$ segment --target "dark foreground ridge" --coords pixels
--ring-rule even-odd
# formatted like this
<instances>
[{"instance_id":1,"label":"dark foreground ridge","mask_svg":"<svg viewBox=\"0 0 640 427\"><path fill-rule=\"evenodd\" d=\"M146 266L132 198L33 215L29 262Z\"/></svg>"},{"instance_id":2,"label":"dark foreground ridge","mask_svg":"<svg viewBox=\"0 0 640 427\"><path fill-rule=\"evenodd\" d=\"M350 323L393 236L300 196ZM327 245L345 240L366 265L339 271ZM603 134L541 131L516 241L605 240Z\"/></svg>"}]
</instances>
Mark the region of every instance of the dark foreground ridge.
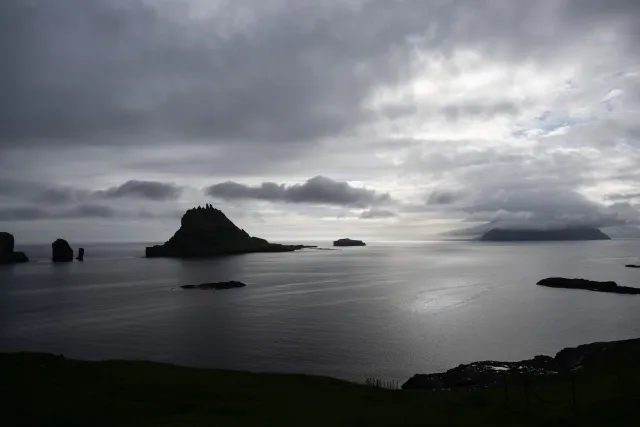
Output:
<instances>
[{"instance_id":1,"label":"dark foreground ridge","mask_svg":"<svg viewBox=\"0 0 640 427\"><path fill-rule=\"evenodd\" d=\"M609 240L611 238L597 228L579 227L575 228L552 229L546 230L522 229L492 229L480 237L481 241L507 242L508 241L577 241L600 240Z\"/></svg>"},{"instance_id":2,"label":"dark foreground ridge","mask_svg":"<svg viewBox=\"0 0 640 427\"><path fill-rule=\"evenodd\" d=\"M305 245L286 245L270 243L267 240L251 236L243 230L239 228L219 210L209 205L190 209L182 216L180 229L164 244L146 248L146 257L163 257L182 258L213 257L217 256L261 252L289 252L305 248Z\"/></svg>"},{"instance_id":3,"label":"dark foreground ridge","mask_svg":"<svg viewBox=\"0 0 640 427\"><path fill-rule=\"evenodd\" d=\"M18 252L14 251L14 236L7 232L0 232L0 264L8 264L21 263L28 262L28 257L22 252Z\"/></svg>"},{"instance_id":4,"label":"dark foreground ridge","mask_svg":"<svg viewBox=\"0 0 640 427\"><path fill-rule=\"evenodd\" d=\"M636 288L624 286L620 286L615 282L611 281L603 282L580 279L554 277L544 279L538 282L537 285L548 287L556 288L577 289L620 294L640 294L640 288Z\"/></svg>"},{"instance_id":5,"label":"dark foreground ridge","mask_svg":"<svg viewBox=\"0 0 640 427\"><path fill-rule=\"evenodd\" d=\"M640 339L620 342L591 344L561 351L555 358L573 367L571 374L529 375L528 389L523 387L523 375L505 376L506 381L484 387L455 387L448 390L388 390L322 377L190 368L144 361L117 361L85 362L47 354L26 353L0 354L0 391L2 395L3 419L14 422L6 425L83 427L89 425L112 426L279 426L368 426L606 426L636 426L640 415Z\"/></svg>"},{"instance_id":6,"label":"dark foreground ridge","mask_svg":"<svg viewBox=\"0 0 640 427\"><path fill-rule=\"evenodd\" d=\"M226 282L219 282L205 283L197 285L184 285L180 287L183 289L188 289L211 290L223 290L228 289L245 287L247 285L238 281L230 281Z\"/></svg>"},{"instance_id":7,"label":"dark foreground ridge","mask_svg":"<svg viewBox=\"0 0 640 427\"><path fill-rule=\"evenodd\" d=\"M339 239L333 242L333 246L339 246L343 247L352 246L366 246L365 242L364 242L360 240L355 240L347 238L342 238L344 239Z\"/></svg>"}]
</instances>

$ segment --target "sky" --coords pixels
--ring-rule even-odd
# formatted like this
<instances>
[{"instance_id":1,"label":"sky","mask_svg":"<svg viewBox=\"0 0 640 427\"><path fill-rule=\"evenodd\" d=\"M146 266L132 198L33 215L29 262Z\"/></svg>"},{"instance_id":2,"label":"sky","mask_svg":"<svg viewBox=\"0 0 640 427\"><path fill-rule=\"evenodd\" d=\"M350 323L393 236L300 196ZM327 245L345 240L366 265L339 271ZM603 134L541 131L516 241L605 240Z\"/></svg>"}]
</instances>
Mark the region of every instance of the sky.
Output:
<instances>
[{"instance_id":1,"label":"sky","mask_svg":"<svg viewBox=\"0 0 640 427\"><path fill-rule=\"evenodd\" d=\"M13 232L18 243L49 242L60 236L75 241L164 241L178 228L180 215L188 208L210 202L251 234L274 240L332 239L346 237L376 240L416 240L469 235L491 227L552 228L562 226L600 226L615 236L640 236L640 6L638 0L302 0L2 0L0 10L0 230Z\"/></svg>"}]
</instances>

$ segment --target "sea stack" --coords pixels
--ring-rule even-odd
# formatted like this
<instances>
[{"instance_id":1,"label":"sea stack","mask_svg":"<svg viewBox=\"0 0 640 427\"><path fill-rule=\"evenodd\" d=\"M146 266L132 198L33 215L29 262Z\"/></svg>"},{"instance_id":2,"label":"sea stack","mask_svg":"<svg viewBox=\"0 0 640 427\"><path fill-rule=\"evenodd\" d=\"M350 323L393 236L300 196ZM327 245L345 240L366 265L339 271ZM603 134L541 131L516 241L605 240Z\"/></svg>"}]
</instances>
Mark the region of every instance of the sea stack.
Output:
<instances>
[{"instance_id":1,"label":"sea stack","mask_svg":"<svg viewBox=\"0 0 640 427\"><path fill-rule=\"evenodd\" d=\"M58 239L52 243L52 262L73 262L73 250L67 241L63 239Z\"/></svg>"},{"instance_id":2,"label":"sea stack","mask_svg":"<svg viewBox=\"0 0 640 427\"><path fill-rule=\"evenodd\" d=\"M611 238L597 228L581 227L574 227L572 228L548 229L547 230L539 229L504 229L498 228L490 230L480 237L480 241L500 242L523 241L577 241L600 240L609 240Z\"/></svg>"},{"instance_id":3,"label":"sea stack","mask_svg":"<svg viewBox=\"0 0 640 427\"><path fill-rule=\"evenodd\" d=\"M78 253L78 255L76 259L79 261L83 261L84 256L84 252L85 252L84 248L79 248Z\"/></svg>"},{"instance_id":4,"label":"sea stack","mask_svg":"<svg viewBox=\"0 0 640 427\"><path fill-rule=\"evenodd\" d=\"M28 261L27 256L22 252L14 252L14 236L7 232L0 232L0 264L4 264L23 263Z\"/></svg>"},{"instance_id":5,"label":"sea stack","mask_svg":"<svg viewBox=\"0 0 640 427\"><path fill-rule=\"evenodd\" d=\"M259 252L287 252L302 249L303 245L285 245L270 243L264 239L253 237L243 230L239 228L220 211L210 205L190 209L182 216L180 229L166 242L162 245L158 245L146 248L146 257L196 258Z\"/></svg>"},{"instance_id":6,"label":"sea stack","mask_svg":"<svg viewBox=\"0 0 640 427\"><path fill-rule=\"evenodd\" d=\"M333 246L345 247L350 246L366 246L365 242L364 242L360 240L355 240L347 238L342 238L344 239L339 239L333 242Z\"/></svg>"}]
</instances>

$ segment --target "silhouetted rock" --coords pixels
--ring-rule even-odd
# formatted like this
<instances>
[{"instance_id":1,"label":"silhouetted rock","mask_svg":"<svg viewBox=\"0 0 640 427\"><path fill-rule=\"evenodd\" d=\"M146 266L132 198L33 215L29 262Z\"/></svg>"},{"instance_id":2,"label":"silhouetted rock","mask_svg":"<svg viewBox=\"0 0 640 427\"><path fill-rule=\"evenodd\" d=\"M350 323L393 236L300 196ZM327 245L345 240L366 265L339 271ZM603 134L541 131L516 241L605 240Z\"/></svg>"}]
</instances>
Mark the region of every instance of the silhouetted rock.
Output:
<instances>
[{"instance_id":1,"label":"silhouetted rock","mask_svg":"<svg viewBox=\"0 0 640 427\"><path fill-rule=\"evenodd\" d=\"M637 265L629 264L624 267L631 268L640 268L640 265Z\"/></svg>"},{"instance_id":2,"label":"silhouetted rock","mask_svg":"<svg viewBox=\"0 0 640 427\"><path fill-rule=\"evenodd\" d=\"M547 278L540 281L537 284L541 286L556 288L575 289L587 290L601 292L624 294L640 294L640 288L636 288L623 286L619 286L616 282L611 281L603 282L594 281L583 279L575 279L554 277L552 278Z\"/></svg>"},{"instance_id":3,"label":"silhouetted rock","mask_svg":"<svg viewBox=\"0 0 640 427\"><path fill-rule=\"evenodd\" d=\"M79 248L78 255L76 259L79 261L83 261L84 256L84 252L85 252L84 248Z\"/></svg>"},{"instance_id":4,"label":"silhouetted rock","mask_svg":"<svg viewBox=\"0 0 640 427\"><path fill-rule=\"evenodd\" d=\"M14 251L14 237L11 233L5 232L0 232L0 254L2 254L9 253Z\"/></svg>"},{"instance_id":5,"label":"silhouetted rock","mask_svg":"<svg viewBox=\"0 0 640 427\"><path fill-rule=\"evenodd\" d=\"M362 241L358 240L354 240L347 238L342 238L344 239L340 239L333 242L333 246L366 246L366 244Z\"/></svg>"},{"instance_id":6,"label":"silhouetted rock","mask_svg":"<svg viewBox=\"0 0 640 427\"><path fill-rule=\"evenodd\" d=\"M415 375L402 385L402 389L417 389L432 390L466 388L483 388L501 383L504 377L515 377L518 381L522 381L523 375L532 377L553 376L577 370L593 370L610 369L622 360L634 364L640 356L640 339L627 340L583 345L573 348L566 348L557 353L555 357L545 356L537 356L532 359L516 362L483 361L460 365L443 373L427 374L419 374Z\"/></svg>"},{"instance_id":7,"label":"silhouetted rock","mask_svg":"<svg viewBox=\"0 0 640 427\"><path fill-rule=\"evenodd\" d=\"M181 226L174 236L162 245L158 245L146 248L146 257L165 257L186 258L207 257L258 252L288 252L301 249L303 245L285 245L270 243L267 240L251 236L243 230L239 228L219 210L207 205L208 206L190 209L184 214L181 220Z\"/></svg>"},{"instance_id":8,"label":"silhouetted rock","mask_svg":"<svg viewBox=\"0 0 640 427\"><path fill-rule=\"evenodd\" d=\"M14 252L14 236L7 232L0 232L0 264L8 264L28 262L27 256L22 252Z\"/></svg>"},{"instance_id":9,"label":"silhouetted rock","mask_svg":"<svg viewBox=\"0 0 640 427\"><path fill-rule=\"evenodd\" d=\"M52 243L52 262L73 262L73 250L67 241L63 239L58 239Z\"/></svg>"},{"instance_id":10,"label":"silhouetted rock","mask_svg":"<svg viewBox=\"0 0 640 427\"><path fill-rule=\"evenodd\" d=\"M221 282L205 283L197 285L184 285L180 288L187 289L212 290L223 290L228 289L245 287L246 284L236 281L230 281L226 282Z\"/></svg>"},{"instance_id":11,"label":"silhouetted rock","mask_svg":"<svg viewBox=\"0 0 640 427\"><path fill-rule=\"evenodd\" d=\"M483 361L460 365L443 373L427 374L419 374L415 375L402 385L402 389L418 389L435 390L459 388L478 388L491 386L498 382L503 376L515 374L540 375L550 375L557 374L560 368L554 359L548 356L537 356L532 359L518 362Z\"/></svg>"},{"instance_id":12,"label":"silhouetted rock","mask_svg":"<svg viewBox=\"0 0 640 427\"><path fill-rule=\"evenodd\" d=\"M576 241L599 240L609 240L611 238L596 228L580 227L575 228L552 229L546 230L524 229L492 229L481 236L480 241L487 241L502 242L509 241Z\"/></svg>"}]
</instances>

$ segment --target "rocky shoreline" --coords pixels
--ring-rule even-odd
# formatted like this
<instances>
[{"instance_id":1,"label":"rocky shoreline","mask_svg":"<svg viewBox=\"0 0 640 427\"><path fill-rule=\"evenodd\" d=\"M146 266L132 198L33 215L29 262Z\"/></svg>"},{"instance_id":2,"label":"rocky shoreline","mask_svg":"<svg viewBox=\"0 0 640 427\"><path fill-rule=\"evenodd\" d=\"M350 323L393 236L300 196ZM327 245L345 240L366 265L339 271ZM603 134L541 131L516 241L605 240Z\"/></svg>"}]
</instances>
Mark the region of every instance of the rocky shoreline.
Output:
<instances>
[{"instance_id":1,"label":"rocky shoreline","mask_svg":"<svg viewBox=\"0 0 640 427\"><path fill-rule=\"evenodd\" d=\"M636 361L640 359L640 339L627 340L587 344L563 349L554 356L536 356L532 359L515 362L484 361L460 365L443 373L425 374L416 374L402 385L402 389L440 390L447 389L472 389L489 387L504 381L504 377L549 376L555 376L580 371L603 369L613 369L620 360Z\"/></svg>"}]
</instances>

